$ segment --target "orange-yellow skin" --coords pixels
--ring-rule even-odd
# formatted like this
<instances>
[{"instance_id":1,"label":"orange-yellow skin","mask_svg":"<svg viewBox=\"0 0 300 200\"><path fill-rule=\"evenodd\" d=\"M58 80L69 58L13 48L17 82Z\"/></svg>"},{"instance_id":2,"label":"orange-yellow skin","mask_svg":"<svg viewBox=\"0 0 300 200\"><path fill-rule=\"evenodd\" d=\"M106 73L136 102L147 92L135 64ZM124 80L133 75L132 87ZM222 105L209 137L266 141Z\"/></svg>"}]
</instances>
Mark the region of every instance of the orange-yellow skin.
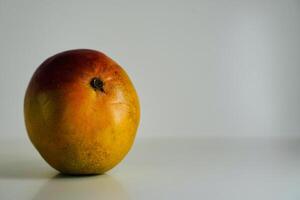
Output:
<instances>
[{"instance_id":1,"label":"orange-yellow skin","mask_svg":"<svg viewBox=\"0 0 300 200\"><path fill-rule=\"evenodd\" d=\"M112 168L120 162L129 151L134 141L140 118L140 110L138 98L135 89L125 71L115 62L105 55L97 51L84 49L72 50L60 53L49 58L37 69L32 78L27 89L24 102L24 111L26 128L30 139L43 158L53 167L63 173L72 174L100 174L105 172ZM104 92L94 89L90 83L93 77L99 77L104 82Z\"/></svg>"}]
</instances>

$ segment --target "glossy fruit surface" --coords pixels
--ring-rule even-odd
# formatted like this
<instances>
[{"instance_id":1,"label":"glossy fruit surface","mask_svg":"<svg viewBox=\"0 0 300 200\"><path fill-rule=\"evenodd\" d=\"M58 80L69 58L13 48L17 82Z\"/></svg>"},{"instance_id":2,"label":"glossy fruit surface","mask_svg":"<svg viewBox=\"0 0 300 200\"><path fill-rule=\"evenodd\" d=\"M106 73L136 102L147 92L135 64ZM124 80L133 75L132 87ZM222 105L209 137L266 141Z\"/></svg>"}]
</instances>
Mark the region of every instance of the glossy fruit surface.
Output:
<instances>
[{"instance_id":1,"label":"glossy fruit surface","mask_svg":"<svg viewBox=\"0 0 300 200\"><path fill-rule=\"evenodd\" d=\"M130 149L134 141L140 118L140 111L138 97L133 85L125 71L114 61L102 53L94 50L81 49L63 52L55 55L49 58L41 64L32 77L25 95L24 108L25 123L30 140L45 160L53 167L63 173L72 174L100 174L107 171L116 165L123 159Z\"/></svg>"}]
</instances>

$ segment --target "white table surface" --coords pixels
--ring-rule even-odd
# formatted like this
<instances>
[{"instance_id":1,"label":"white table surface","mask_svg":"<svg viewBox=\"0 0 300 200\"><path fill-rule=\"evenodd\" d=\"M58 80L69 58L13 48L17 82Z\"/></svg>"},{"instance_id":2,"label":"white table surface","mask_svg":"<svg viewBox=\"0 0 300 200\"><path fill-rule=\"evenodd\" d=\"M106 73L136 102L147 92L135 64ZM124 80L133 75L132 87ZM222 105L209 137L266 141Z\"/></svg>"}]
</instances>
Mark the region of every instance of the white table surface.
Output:
<instances>
[{"instance_id":1,"label":"white table surface","mask_svg":"<svg viewBox=\"0 0 300 200\"><path fill-rule=\"evenodd\" d=\"M47 165L33 148L28 140L23 141L19 140L1 141L0 150L0 200L32 199L36 200L61 199L65 200L90 199L125 200L134 199L138 200L147 199L197 199L208 200L212 199L245 200L251 199L258 200L281 200L300 199L300 140L294 139L260 139L256 138L240 139L228 139L172 138L159 138L155 139L137 139L132 150L123 162L105 175L80 177L69 177L61 175Z\"/></svg>"}]
</instances>

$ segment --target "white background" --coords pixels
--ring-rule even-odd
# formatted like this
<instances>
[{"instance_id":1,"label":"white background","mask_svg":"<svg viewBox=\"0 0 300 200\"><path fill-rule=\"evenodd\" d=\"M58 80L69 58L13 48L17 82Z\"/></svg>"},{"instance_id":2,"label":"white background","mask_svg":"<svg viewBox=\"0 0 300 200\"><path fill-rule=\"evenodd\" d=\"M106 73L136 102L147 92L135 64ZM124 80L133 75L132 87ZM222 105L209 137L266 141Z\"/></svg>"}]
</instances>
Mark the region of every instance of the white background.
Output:
<instances>
[{"instance_id":1,"label":"white background","mask_svg":"<svg viewBox=\"0 0 300 200\"><path fill-rule=\"evenodd\" d=\"M58 52L75 48L90 48L102 51L121 64L131 77L139 94L142 108L142 119L138 133L139 137L173 136L240 136L244 137L253 136L271 137L276 136L298 136L300 127L300 79L300 2L295 0L253 1L161 1L157 0L149 1L65 1L29 1L0 0L0 139L9 138L27 138L23 120L23 101L25 90L33 72L44 59Z\"/></svg>"},{"instance_id":2,"label":"white background","mask_svg":"<svg viewBox=\"0 0 300 200\"><path fill-rule=\"evenodd\" d=\"M199 0L192 1L152 0L123 1L83 0L35 0L0 0L0 199L10 200L21 199L25 200L108 199L128 200L161 199L254 200L298 200L300 177L300 140L293 137L300 135L300 0L282 0L229 0L225 1ZM44 161L27 139L23 117L23 99L27 85L33 73L40 63L53 54L75 48L89 48L103 51L123 66L130 76L139 94L142 108L142 120L134 147L122 162L104 175L93 176L70 177L59 174Z\"/></svg>"}]
</instances>

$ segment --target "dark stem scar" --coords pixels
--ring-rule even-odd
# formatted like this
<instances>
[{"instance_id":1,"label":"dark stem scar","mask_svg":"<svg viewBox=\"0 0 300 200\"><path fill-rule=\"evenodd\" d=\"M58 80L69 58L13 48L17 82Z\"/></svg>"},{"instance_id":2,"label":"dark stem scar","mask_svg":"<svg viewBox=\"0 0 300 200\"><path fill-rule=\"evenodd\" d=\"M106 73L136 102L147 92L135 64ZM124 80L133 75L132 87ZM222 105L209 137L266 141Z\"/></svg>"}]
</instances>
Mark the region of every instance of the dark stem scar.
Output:
<instances>
[{"instance_id":1,"label":"dark stem scar","mask_svg":"<svg viewBox=\"0 0 300 200\"><path fill-rule=\"evenodd\" d=\"M99 91L104 92L104 83L100 78L96 77L95 77L91 79L90 84L92 88L96 90L101 90Z\"/></svg>"}]
</instances>

